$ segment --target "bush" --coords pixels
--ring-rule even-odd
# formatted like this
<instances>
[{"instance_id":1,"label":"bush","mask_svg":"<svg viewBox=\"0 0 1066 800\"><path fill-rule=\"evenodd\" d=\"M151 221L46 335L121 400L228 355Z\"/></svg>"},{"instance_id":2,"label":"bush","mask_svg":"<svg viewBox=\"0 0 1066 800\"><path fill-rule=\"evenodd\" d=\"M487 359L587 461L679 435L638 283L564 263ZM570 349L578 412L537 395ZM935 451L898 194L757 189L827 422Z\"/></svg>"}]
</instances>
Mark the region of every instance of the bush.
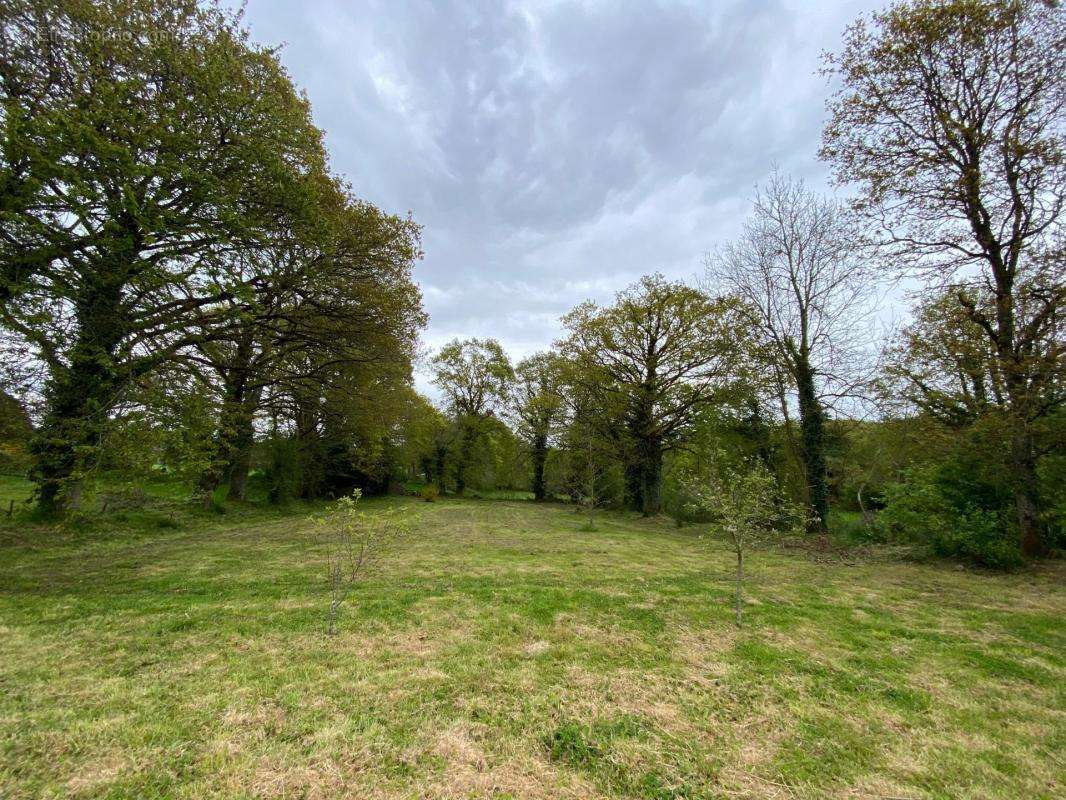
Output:
<instances>
[{"instance_id":1,"label":"bush","mask_svg":"<svg viewBox=\"0 0 1066 800\"><path fill-rule=\"evenodd\" d=\"M439 491L436 485L432 484L427 484L420 490L419 495L421 499L427 502L435 502L439 496Z\"/></svg>"},{"instance_id":2,"label":"bush","mask_svg":"<svg viewBox=\"0 0 1066 800\"><path fill-rule=\"evenodd\" d=\"M957 486L945 485L952 472L940 466L909 470L902 482L890 484L885 489L885 505L878 522L888 540L911 542L927 547L932 554L943 557L966 559L983 566L998 569L1010 569L1019 566L1022 561L1017 539L1002 510L982 508L959 492Z\"/></svg>"},{"instance_id":3,"label":"bush","mask_svg":"<svg viewBox=\"0 0 1066 800\"><path fill-rule=\"evenodd\" d=\"M829 531L833 536L850 543L860 544L884 542L884 532L882 527L864 518L862 514L852 511L845 511L838 509L831 509L828 522Z\"/></svg>"}]
</instances>

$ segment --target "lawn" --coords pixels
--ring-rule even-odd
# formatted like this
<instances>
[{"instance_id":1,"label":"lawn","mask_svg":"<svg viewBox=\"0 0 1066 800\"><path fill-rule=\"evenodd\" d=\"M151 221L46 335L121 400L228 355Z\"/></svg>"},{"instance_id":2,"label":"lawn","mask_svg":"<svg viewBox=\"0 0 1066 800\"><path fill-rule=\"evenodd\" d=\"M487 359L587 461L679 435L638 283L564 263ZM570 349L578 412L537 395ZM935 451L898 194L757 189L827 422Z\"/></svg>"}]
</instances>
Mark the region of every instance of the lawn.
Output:
<instances>
[{"instance_id":1,"label":"lawn","mask_svg":"<svg viewBox=\"0 0 1066 800\"><path fill-rule=\"evenodd\" d=\"M0 797L580 798L1052 798L1066 787L1066 570L1060 562L1012 575L977 573L950 565L905 563L873 552L844 561L779 550L753 553L744 629L734 629L730 605L732 562L724 543L697 530L621 514L601 516L597 531L581 531L582 518L568 507L515 500L367 501L370 511L397 504L411 517L413 532L343 608L338 637L324 636L327 596L320 549L310 536L309 509L232 508L224 515L164 511L114 514L110 521L53 529L9 521L0 538Z\"/></svg>"}]
</instances>

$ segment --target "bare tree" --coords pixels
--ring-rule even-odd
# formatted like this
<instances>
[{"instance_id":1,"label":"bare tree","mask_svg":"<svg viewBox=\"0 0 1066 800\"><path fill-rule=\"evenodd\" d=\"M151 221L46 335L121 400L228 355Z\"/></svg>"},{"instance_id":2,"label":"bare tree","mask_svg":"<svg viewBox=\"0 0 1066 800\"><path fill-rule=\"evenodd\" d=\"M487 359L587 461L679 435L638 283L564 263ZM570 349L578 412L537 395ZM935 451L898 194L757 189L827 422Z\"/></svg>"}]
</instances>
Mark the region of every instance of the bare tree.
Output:
<instances>
[{"instance_id":1,"label":"bare tree","mask_svg":"<svg viewBox=\"0 0 1066 800\"><path fill-rule=\"evenodd\" d=\"M814 526L825 531L828 512L824 426L827 411L843 398L853 397L867 378L870 359L874 284L862 261L855 257L849 227L838 205L811 192L801 180L792 179L774 171L765 187L755 192L753 216L746 222L741 237L707 258L708 282L743 299L746 318L769 350L786 425L790 424L787 392L795 391L801 434L799 443Z\"/></svg>"}]
</instances>

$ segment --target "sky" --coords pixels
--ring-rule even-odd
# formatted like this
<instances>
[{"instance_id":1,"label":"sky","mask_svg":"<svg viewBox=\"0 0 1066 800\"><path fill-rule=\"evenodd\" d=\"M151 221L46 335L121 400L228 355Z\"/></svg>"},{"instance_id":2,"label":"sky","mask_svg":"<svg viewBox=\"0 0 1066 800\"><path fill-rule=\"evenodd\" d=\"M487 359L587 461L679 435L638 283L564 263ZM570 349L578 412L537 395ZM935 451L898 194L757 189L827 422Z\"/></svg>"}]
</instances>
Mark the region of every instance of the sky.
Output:
<instances>
[{"instance_id":1,"label":"sky","mask_svg":"<svg viewBox=\"0 0 1066 800\"><path fill-rule=\"evenodd\" d=\"M773 165L831 193L826 167L816 159L830 86L819 72L822 51L838 49L843 27L883 2L775 0L668 2L368 2L247 0L246 21L256 42L283 46L280 56L298 86L310 97L316 122L324 131L333 169L351 182L356 194L393 213L409 213L423 226L424 259L414 269L430 320L422 338L429 351L456 337L496 337L515 360L550 345L560 335L559 316L587 298L603 303L645 273L660 272L672 279L697 280L707 251L736 236L749 209L753 187L765 180ZM424 366L416 373L416 386L432 394Z\"/></svg>"}]
</instances>

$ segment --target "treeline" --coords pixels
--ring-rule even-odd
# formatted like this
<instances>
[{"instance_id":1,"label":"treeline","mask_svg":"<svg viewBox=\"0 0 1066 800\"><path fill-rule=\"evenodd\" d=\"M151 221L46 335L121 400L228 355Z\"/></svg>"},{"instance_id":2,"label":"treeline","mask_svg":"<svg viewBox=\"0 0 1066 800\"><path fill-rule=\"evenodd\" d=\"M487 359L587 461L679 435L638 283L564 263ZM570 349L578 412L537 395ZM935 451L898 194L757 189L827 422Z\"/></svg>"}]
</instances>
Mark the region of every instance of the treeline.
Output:
<instances>
[{"instance_id":1,"label":"treeline","mask_svg":"<svg viewBox=\"0 0 1066 800\"><path fill-rule=\"evenodd\" d=\"M97 474L173 474L183 479L205 503L247 496L250 474L275 502L426 484L445 494L495 488L530 489L535 497L701 519L700 489L755 468L774 477L776 495L801 506L809 533L919 542L939 553L1004 567L1063 545L1066 525L1063 389L1064 236L1066 20L1057 5L1025 0L906 0L851 26L825 68L834 82L821 154L851 199L841 204L776 171L757 192L741 236L710 253L698 286L649 274L605 305L584 303L562 318L562 335L550 350L513 363L495 340L456 340L429 362L443 403L437 408L412 390L411 366L424 316L410 270L420 255L419 227L361 201L331 171L309 109L271 50L252 44L236 16L216 6L176 0L107 3L17 2L3 6L0 296L8 362L3 427L9 460L27 459L43 513L78 508ZM900 277L915 287L912 321L884 342L878 312L882 292Z\"/></svg>"},{"instance_id":2,"label":"treeline","mask_svg":"<svg viewBox=\"0 0 1066 800\"><path fill-rule=\"evenodd\" d=\"M232 498L244 497L257 420L279 440L273 494L326 495L333 473L372 474L382 436L400 422L410 395L410 364L424 316L410 269L420 255L420 230L412 220L390 215L359 199L328 167L321 132L314 126L308 101L298 92L273 51L250 42L238 16L217 5L184 0L12 3L3 4L0 81L3 100L2 213L0 220L0 292L3 327L22 373L9 377L39 391L41 417L28 446L38 506L45 514L78 507L94 473L113 464L145 474L161 466L191 478L207 503L224 481Z\"/></svg>"}]
</instances>

